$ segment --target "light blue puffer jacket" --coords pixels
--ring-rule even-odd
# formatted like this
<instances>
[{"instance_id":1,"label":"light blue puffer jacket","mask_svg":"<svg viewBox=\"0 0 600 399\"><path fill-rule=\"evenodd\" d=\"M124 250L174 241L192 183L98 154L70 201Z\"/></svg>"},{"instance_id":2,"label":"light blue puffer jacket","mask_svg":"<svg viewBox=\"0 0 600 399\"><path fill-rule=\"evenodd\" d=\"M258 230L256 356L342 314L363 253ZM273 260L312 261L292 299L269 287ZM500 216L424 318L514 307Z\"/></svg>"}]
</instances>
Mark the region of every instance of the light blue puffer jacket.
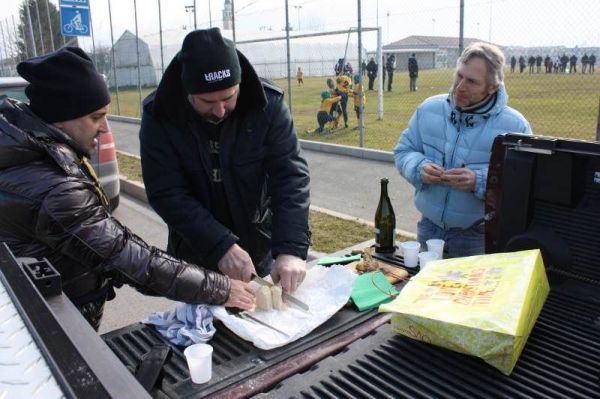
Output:
<instances>
[{"instance_id":1,"label":"light blue puffer jacket","mask_svg":"<svg viewBox=\"0 0 600 399\"><path fill-rule=\"evenodd\" d=\"M402 134L394 151L395 163L401 175L415 187L415 205L423 215L437 225L445 229L454 228L467 228L484 215L484 202L489 161L494 138L501 133L510 132L531 134L529 123L519 112L507 106L508 95L503 83L494 98L489 103L472 113L455 110L451 95L441 95L430 97L421 104L413 115L406 130ZM474 192L466 192L453 189L443 184L423 184L420 173L422 165L431 162L437 164L446 169L466 167L476 172L476 186Z\"/></svg>"}]
</instances>

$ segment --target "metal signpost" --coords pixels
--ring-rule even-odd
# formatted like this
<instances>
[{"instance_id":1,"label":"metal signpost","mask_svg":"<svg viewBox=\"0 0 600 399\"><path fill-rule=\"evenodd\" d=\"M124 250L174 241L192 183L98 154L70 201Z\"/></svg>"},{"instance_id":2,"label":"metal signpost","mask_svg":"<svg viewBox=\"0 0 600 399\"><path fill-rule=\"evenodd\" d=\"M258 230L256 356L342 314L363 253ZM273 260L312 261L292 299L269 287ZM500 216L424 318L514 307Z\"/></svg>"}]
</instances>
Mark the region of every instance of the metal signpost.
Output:
<instances>
[{"instance_id":1,"label":"metal signpost","mask_svg":"<svg viewBox=\"0 0 600 399\"><path fill-rule=\"evenodd\" d=\"M91 27L90 10L89 0L60 0L60 8L61 30L63 36L90 36Z\"/></svg>"}]
</instances>

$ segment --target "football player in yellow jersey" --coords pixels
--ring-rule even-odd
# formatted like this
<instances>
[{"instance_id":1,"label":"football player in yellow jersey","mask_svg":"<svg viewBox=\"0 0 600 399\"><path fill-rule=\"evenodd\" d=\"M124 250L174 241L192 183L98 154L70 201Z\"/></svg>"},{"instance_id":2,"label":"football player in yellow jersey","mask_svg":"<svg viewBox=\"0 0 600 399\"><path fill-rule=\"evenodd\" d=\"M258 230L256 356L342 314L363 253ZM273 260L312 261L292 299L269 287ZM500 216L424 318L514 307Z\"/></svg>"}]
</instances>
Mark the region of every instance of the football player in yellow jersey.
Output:
<instances>
[{"instance_id":1,"label":"football player in yellow jersey","mask_svg":"<svg viewBox=\"0 0 600 399\"><path fill-rule=\"evenodd\" d=\"M366 104L366 95L362 90L362 86L360 83L360 75L356 74L354 77L353 93L354 107L358 120L360 120L360 96L362 92L363 112Z\"/></svg>"},{"instance_id":2,"label":"football player in yellow jersey","mask_svg":"<svg viewBox=\"0 0 600 399\"><path fill-rule=\"evenodd\" d=\"M334 122L334 127L337 127L339 116L338 118L334 117L331 113L332 106L337 103L341 100L341 96L336 96L332 97L329 91L327 89L321 93L321 103L320 108L317 114L317 119L319 126L316 130L316 132L321 133L323 132L325 125L329 122Z\"/></svg>"}]
</instances>

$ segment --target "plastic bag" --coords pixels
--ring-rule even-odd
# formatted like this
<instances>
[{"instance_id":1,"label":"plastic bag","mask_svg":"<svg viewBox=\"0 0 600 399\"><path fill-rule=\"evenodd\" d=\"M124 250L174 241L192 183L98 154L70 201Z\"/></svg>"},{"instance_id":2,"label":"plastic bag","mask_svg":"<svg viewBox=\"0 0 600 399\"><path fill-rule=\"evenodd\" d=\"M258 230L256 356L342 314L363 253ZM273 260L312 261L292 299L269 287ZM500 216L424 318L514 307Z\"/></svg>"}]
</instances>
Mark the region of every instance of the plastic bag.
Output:
<instances>
[{"instance_id":1,"label":"plastic bag","mask_svg":"<svg viewBox=\"0 0 600 399\"><path fill-rule=\"evenodd\" d=\"M379 312L394 312L391 320L394 331L414 339L440 346L459 352L479 357L505 374L510 375L522 351L549 292L549 286L540 251L531 250L511 253L503 253L434 261L428 264L427 268L413 277L394 301L380 306Z\"/></svg>"}]
</instances>

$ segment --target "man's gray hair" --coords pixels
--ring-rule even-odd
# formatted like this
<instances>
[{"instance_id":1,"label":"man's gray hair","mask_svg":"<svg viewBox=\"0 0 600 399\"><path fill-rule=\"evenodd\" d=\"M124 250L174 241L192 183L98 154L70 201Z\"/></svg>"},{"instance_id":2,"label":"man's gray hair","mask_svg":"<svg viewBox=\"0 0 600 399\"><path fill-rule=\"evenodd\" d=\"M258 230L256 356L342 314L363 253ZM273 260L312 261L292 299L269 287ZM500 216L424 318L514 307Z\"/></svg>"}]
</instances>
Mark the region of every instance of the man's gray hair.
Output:
<instances>
[{"instance_id":1,"label":"man's gray hair","mask_svg":"<svg viewBox=\"0 0 600 399\"><path fill-rule=\"evenodd\" d=\"M457 66L462 63L466 63L473 58L480 58L484 60L487 66L488 74L488 84L499 84L503 82L504 76L503 68L505 63L505 58L502 50L493 44L482 42L476 42L467 47L457 61Z\"/></svg>"}]
</instances>

